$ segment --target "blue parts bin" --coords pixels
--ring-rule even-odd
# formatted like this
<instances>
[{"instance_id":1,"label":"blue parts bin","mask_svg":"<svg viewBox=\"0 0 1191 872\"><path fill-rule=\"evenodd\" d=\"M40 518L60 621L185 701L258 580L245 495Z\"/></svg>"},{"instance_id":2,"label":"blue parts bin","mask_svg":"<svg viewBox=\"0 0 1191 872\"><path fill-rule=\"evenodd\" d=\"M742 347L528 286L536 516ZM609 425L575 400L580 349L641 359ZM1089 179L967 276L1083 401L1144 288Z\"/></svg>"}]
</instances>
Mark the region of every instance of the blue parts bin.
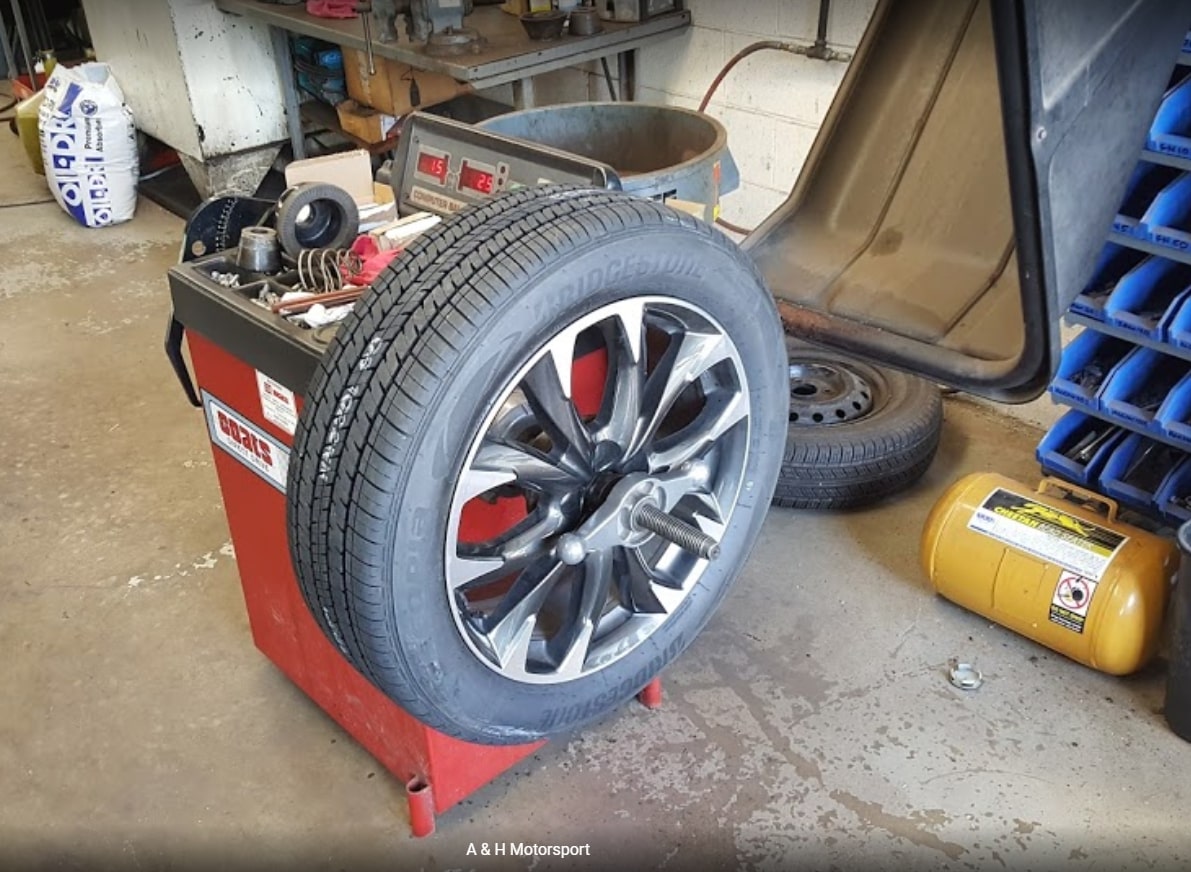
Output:
<instances>
[{"instance_id":1,"label":"blue parts bin","mask_svg":"<svg viewBox=\"0 0 1191 872\"><path fill-rule=\"evenodd\" d=\"M1103 249L1092 279L1071 304L1070 311L1098 321L1104 321L1104 308L1108 298L1116 288L1119 281L1146 259L1147 255L1143 252L1113 243L1108 243Z\"/></svg>"},{"instance_id":2,"label":"blue parts bin","mask_svg":"<svg viewBox=\"0 0 1191 872\"><path fill-rule=\"evenodd\" d=\"M1143 217L1164 189L1181 175L1177 169L1166 166L1140 162L1129 182L1125 199L1112 225L1113 230L1138 239L1145 239L1146 235L1141 225Z\"/></svg>"},{"instance_id":3,"label":"blue parts bin","mask_svg":"<svg viewBox=\"0 0 1191 872\"><path fill-rule=\"evenodd\" d=\"M1099 394L1119 364L1135 348L1129 342L1101 334L1091 330L1085 330L1063 350L1058 372L1048 388L1058 402L1068 405L1079 406L1094 410L1099 408Z\"/></svg>"},{"instance_id":4,"label":"blue parts bin","mask_svg":"<svg viewBox=\"0 0 1191 872\"><path fill-rule=\"evenodd\" d=\"M1191 521L1191 458L1185 458L1166 478L1155 497L1155 504L1160 514L1165 518L1175 523L1181 524Z\"/></svg>"},{"instance_id":5,"label":"blue parts bin","mask_svg":"<svg viewBox=\"0 0 1191 872\"><path fill-rule=\"evenodd\" d=\"M1100 486L1103 493L1139 510L1151 514L1157 514L1157 496L1175 468L1185 459L1180 450L1164 443L1138 434L1132 434L1123 440L1108 458L1100 475Z\"/></svg>"},{"instance_id":6,"label":"blue parts bin","mask_svg":"<svg viewBox=\"0 0 1191 872\"><path fill-rule=\"evenodd\" d=\"M1150 129L1146 144L1147 151L1186 157L1191 157L1191 76L1185 68L1180 68L1180 74L1176 74L1172 85L1165 94Z\"/></svg>"},{"instance_id":7,"label":"blue parts bin","mask_svg":"<svg viewBox=\"0 0 1191 872\"><path fill-rule=\"evenodd\" d=\"M1191 373L1187 373L1172 390L1159 410L1156 419L1159 431L1170 441L1191 451Z\"/></svg>"},{"instance_id":8,"label":"blue parts bin","mask_svg":"<svg viewBox=\"0 0 1191 872\"><path fill-rule=\"evenodd\" d=\"M1159 342L1165 339L1167 325L1188 295L1188 288L1191 284L1191 266L1161 257L1149 257L1142 261L1119 280L1104 306L1103 315L1106 322Z\"/></svg>"},{"instance_id":9,"label":"blue parts bin","mask_svg":"<svg viewBox=\"0 0 1191 872\"><path fill-rule=\"evenodd\" d=\"M1160 433L1162 429L1154 422L1160 408L1175 387L1191 368L1191 364L1171 357L1149 348L1137 348L1128 355L1115 370L1100 394L1100 409L1109 417Z\"/></svg>"},{"instance_id":10,"label":"blue parts bin","mask_svg":"<svg viewBox=\"0 0 1191 872\"><path fill-rule=\"evenodd\" d=\"M1038 446L1036 455L1044 472L1074 483L1087 486L1095 483L1107 459L1128 433L1116 425L1077 410L1070 410L1049 431Z\"/></svg>"}]
</instances>

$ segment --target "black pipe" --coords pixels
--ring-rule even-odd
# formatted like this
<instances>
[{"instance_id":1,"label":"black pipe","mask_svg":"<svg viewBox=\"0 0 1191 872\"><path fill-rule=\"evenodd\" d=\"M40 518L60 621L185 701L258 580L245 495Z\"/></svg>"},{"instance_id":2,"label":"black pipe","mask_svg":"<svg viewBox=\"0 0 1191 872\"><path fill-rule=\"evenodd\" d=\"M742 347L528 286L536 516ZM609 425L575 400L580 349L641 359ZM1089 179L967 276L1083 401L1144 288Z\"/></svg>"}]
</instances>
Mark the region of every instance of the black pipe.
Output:
<instances>
[{"instance_id":1,"label":"black pipe","mask_svg":"<svg viewBox=\"0 0 1191 872\"><path fill-rule=\"evenodd\" d=\"M1165 717L1172 730L1183 739L1191 741L1191 521L1179 528L1177 539L1181 554L1181 561L1171 607L1173 616L1165 701Z\"/></svg>"},{"instance_id":2,"label":"black pipe","mask_svg":"<svg viewBox=\"0 0 1191 872\"><path fill-rule=\"evenodd\" d=\"M822 60L828 58L827 39L827 31L831 0L820 0L816 37L814 42L807 52L808 57Z\"/></svg>"}]
</instances>

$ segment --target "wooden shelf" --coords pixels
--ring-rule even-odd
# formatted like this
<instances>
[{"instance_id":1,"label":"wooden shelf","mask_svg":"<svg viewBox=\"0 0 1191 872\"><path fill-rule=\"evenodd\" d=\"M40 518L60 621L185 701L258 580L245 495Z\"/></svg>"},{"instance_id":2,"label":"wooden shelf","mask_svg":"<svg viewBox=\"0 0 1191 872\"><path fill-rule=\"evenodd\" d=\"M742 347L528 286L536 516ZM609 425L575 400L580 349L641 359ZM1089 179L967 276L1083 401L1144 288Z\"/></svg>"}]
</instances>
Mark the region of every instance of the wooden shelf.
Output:
<instances>
[{"instance_id":1,"label":"wooden shelf","mask_svg":"<svg viewBox=\"0 0 1191 872\"><path fill-rule=\"evenodd\" d=\"M360 148L368 151L373 154L383 154L395 150L400 137L396 134L383 142L377 143L371 143L357 137L343 129L339 122L335 109L327 104L316 101L306 101L301 106L301 114L304 120L320 128L332 131L342 136Z\"/></svg>"}]
</instances>

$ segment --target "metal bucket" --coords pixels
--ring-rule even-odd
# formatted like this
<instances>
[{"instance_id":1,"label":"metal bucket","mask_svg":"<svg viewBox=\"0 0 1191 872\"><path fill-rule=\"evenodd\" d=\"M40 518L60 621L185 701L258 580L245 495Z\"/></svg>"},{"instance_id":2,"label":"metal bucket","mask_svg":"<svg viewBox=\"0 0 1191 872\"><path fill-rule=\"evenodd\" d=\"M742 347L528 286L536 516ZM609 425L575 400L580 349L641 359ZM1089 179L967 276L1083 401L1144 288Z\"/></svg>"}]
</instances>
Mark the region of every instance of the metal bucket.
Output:
<instances>
[{"instance_id":1,"label":"metal bucket","mask_svg":"<svg viewBox=\"0 0 1191 872\"><path fill-rule=\"evenodd\" d=\"M492 132L548 146L608 164L619 174L623 191L657 200L679 199L717 207L720 196L739 187L739 173L728 149L726 129L716 120L706 115L681 108L624 102L598 102L557 105L506 114L483 121L479 126Z\"/></svg>"}]
</instances>

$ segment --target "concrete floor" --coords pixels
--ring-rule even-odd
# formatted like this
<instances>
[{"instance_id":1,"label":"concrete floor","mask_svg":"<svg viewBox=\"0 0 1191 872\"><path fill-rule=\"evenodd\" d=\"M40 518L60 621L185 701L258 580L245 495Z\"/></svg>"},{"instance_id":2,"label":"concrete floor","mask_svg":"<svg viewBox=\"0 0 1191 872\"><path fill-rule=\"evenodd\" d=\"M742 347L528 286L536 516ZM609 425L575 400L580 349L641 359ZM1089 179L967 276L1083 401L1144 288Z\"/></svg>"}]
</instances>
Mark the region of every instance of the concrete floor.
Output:
<instances>
[{"instance_id":1,"label":"concrete floor","mask_svg":"<svg viewBox=\"0 0 1191 872\"><path fill-rule=\"evenodd\" d=\"M192 868L268 861L279 868L346 868L367 861L393 869L496 869L527 864L467 854L468 845L510 840L591 845L592 860L559 864L593 868L1056 868L1172 867L1191 859L1186 768L1191 752L1163 723L1161 670L1121 681L1091 672L931 595L917 566L916 544L924 514L946 485L969 470L993 469L1030 481L1038 432L972 404L951 400L940 456L925 479L901 500L847 515L772 511L759 546L724 607L686 655L666 673L666 705L653 713L633 704L581 735L555 742L441 819L436 837L418 842L408 836L402 788L253 649L202 419L186 402L160 350L168 305L164 273L176 256L183 223L144 200L133 223L99 231L80 229L54 204L8 206L47 195L5 132L0 152L0 544L0 867L95 868L97 858L118 866ZM963 693L947 684L944 664L955 655L975 661L987 678L979 692Z\"/></svg>"}]
</instances>

